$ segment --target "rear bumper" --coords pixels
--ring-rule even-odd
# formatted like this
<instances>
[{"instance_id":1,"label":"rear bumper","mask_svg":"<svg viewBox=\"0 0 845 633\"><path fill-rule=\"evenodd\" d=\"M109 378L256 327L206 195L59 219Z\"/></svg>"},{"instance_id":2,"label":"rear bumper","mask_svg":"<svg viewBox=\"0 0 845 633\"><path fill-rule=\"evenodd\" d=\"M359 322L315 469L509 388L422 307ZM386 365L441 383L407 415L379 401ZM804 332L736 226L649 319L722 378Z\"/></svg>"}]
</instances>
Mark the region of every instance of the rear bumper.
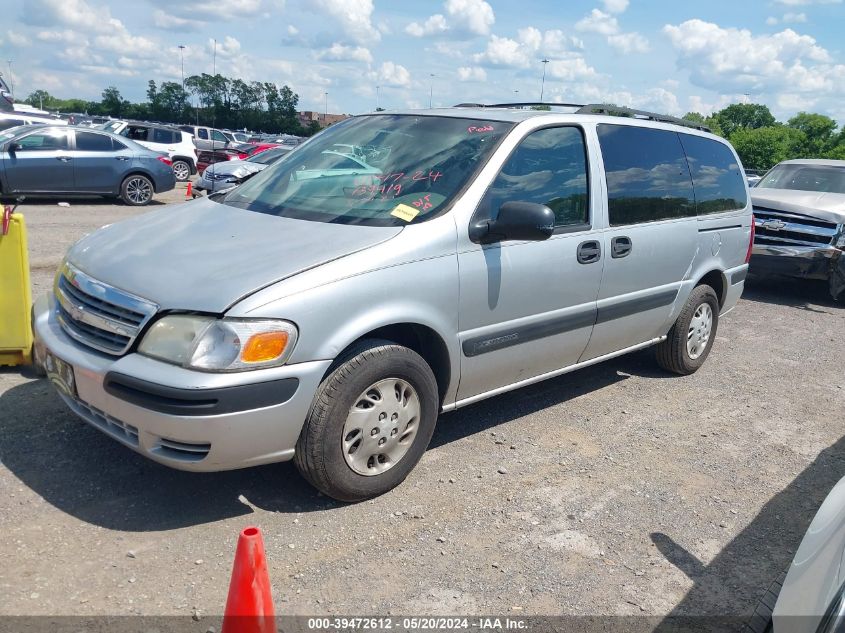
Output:
<instances>
[{"instance_id":1,"label":"rear bumper","mask_svg":"<svg viewBox=\"0 0 845 633\"><path fill-rule=\"evenodd\" d=\"M38 358L44 358L45 351L72 365L77 396L60 395L70 409L88 423L137 452L155 461L177 469L193 471L219 471L287 460L293 457L294 449L317 388L331 361L316 361L251 372L215 374L192 371L132 353L118 358L99 353L77 344L64 333L56 318L51 296L44 295L35 303L34 328Z\"/></svg>"}]
</instances>

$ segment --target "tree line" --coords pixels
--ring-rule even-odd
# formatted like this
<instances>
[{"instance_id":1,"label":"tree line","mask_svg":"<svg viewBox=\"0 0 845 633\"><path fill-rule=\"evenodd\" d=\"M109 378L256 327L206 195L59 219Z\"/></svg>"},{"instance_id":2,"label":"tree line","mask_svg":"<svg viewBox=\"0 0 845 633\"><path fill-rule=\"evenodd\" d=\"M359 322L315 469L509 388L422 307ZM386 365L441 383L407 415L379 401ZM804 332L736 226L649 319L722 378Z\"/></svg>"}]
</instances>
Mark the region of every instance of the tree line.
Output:
<instances>
[{"instance_id":1,"label":"tree line","mask_svg":"<svg viewBox=\"0 0 845 633\"><path fill-rule=\"evenodd\" d=\"M736 150L746 169L766 170L784 160L803 158L823 158L845 160L845 128L840 129L836 121L822 114L800 112L784 123L777 121L766 105L750 104L733 104L707 117L697 112L686 113L684 119L707 126L715 133L729 140Z\"/></svg>"},{"instance_id":2,"label":"tree line","mask_svg":"<svg viewBox=\"0 0 845 633\"><path fill-rule=\"evenodd\" d=\"M125 99L116 87L110 86L103 91L99 102L79 99L59 99L42 90L35 90L25 101L29 105L53 111L180 124L194 124L233 129L246 129L259 132L311 135L320 129L319 123L311 122L308 127L303 127L297 116L298 95L287 85L279 86L271 82L246 81L205 73L185 78L184 87L179 83L166 81L158 84L153 79L148 82L146 102L133 103Z\"/></svg>"}]
</instances>

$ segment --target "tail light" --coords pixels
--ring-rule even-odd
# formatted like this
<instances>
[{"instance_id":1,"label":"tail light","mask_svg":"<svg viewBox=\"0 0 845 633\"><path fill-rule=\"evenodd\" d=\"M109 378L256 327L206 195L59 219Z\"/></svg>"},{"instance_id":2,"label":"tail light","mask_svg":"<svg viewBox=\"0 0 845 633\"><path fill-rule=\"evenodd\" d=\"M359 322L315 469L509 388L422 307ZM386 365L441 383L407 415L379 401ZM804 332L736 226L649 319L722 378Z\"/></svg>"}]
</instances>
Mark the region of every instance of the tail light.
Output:
<instances>
[{"instance_id":1,"label":"tail light","mask_svg":"<svg viewBox=\"0 0 845 633\"><path fill-rule=\"evenodd\" d=\"M745 262L747 264L749 263L751 258L754 241L755 235L755 219L752 213L751 223L751 227L750 238L746 255Z\"/></svg>"},{"instance_id":2,"label":"tail light","mask_svg":"<svg viewBox=\"0 0 845 633\"><path fill-rule=\"evenodd\" d=\"M168 157L164 156L160 156L156 158L163 163L168 166L172 166L172 160Z\"/></svg>"}]
</instances>

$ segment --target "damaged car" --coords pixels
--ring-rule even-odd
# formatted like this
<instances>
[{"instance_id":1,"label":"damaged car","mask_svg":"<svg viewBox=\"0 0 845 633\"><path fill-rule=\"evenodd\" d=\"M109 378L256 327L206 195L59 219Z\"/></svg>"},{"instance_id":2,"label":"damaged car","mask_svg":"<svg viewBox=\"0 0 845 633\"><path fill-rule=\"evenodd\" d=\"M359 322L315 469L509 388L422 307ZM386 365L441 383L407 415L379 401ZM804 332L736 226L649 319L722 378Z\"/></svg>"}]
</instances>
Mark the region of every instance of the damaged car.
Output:
<instances>
[{"instance_id":1,"label":"damaged car","mask_svg":"<svg viewBox=\"0 0 845 633\"><path fill-rule=\"evenodd\" d=\"M760 275L781 275L798 278L828 281L831 296L838 301L845 301L845 259L842 255L845 243L845 160L802 159L785 161L772 168L750 192L753 204L755 233L750 272Z\"/></svg>"},{"instance_id":2,"label":"damaged car","mask_svg":"<svg viewBox=\"0 0 845 633\"><path fill-rule=\"evenodd\" d=\"M252 176L258 173L290 152L289 148L272 148L255 154L244 160L235 160L216 163L208 166L203 172L194 189L200 191L213 192L231 188L240 184Z\"/></svg>"}]
</instances>

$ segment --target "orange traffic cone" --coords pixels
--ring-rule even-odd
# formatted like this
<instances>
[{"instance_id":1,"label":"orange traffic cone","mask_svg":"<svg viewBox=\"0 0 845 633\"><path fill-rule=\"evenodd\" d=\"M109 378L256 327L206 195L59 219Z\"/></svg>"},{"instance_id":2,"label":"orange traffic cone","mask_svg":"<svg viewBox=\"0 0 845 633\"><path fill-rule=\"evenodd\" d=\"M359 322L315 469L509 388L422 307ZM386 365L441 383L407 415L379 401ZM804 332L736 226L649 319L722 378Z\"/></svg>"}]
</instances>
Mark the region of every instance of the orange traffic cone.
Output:
<instances>
[{"instance_id":1,"label":"orange traffic cone","mask_svg":"<svg viewBox=\"0 0 845 633\"><path fill-rule=\"evenodd\" d=\"M192 198L192 182L188 181L187 185L186 194L186 201L191 200Z\"/></svg>"},{"instance_id":2,"label":"orange traffic cone","mask_svg":"<svg viewBox=\"0 0 845 633\"><path fill-rule=\"evenodd\" d=\"M256 527L247 527L239 535L221 633L276 633L275 615L263 541L260 530Z\"/></svg>"}]
</instances>

